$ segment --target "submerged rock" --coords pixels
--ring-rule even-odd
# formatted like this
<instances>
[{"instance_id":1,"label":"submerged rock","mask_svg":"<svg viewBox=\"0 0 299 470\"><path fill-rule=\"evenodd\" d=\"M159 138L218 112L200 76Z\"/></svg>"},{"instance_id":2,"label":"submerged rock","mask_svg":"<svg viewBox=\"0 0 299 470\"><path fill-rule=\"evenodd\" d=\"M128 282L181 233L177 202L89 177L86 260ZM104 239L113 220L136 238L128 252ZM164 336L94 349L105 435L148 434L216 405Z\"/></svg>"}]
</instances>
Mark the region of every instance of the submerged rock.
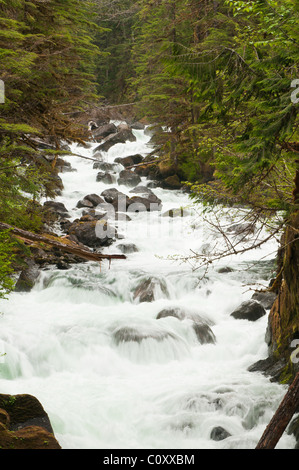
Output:
<instances>
[{"instance_id":1,"label":"submerged rock","mask_svg":"<svg viewBox=\"0 0 299 470\"><path fill-rule=\"evenodd\" d=\"M235 235L240 235L247 236L251 234L254 234L256 229L254 224L252 223L237 223L228 228L227 231L228 233L232 233Z\"/></svg>"},{"instance_id":2,"label":"submerged rock","mask_svg":"<svg viewBox=\"0 0 299 470\"><path fill-rule=\"evenodd\" d=\"M137 252L139 251L136 245L132 243L128 243L130 244L121 244L117 245L117 247L122 253L127 254Z\"/></svg>"},{"instance_id":3,"label":"submerged rock","mask_svg":"<svg viewBox=\"0 0 299 470\"><path fill-rule=\"evenodd\" d=\"M118 164L114 163L102 162L95 162L93 166L93 169L97 169L102 171L105 172L115 172L119 171L122 167Z\"/></svg>"},{"instance_id":4,"label":"submerged rock","mask_svg":"<svg viewBox=\"0 0 299 470\"><path fill-rule=\"evenodd\" d=\"M231 317L232 316L237 319L243 319L251 321L255 321L267 313L264 307L258 302L254 300L250 300L244 302L231 313Z\"/></svg>"},{"instance_id":5,"label":"submerged rock","mask_svg":"<svg viewBox=\"0 0 299 470\"><path fill-rule=\"evenodd\" d=\"M182 206L181 208L177 208L171 209L167 211L162 214L163 217L168 217L172 218L177 217L182 217L189 216L190 214L190 212L185 209Z\"/></svg>"},{"instance_id":6,"label":"submerged rock","mask_svg":"<svg viewBox=\"0 0 299 470\"><path fill-rule=\"evenodd\" d=\"M148 278L142 280L137 286L134 291L133 295L133 299L142 302L152 302L158 298L165 297L169 297L169 293L165 281L155 278Z\"/></svg>"},{"instance_id":7,"label":"submerged rock","mask_svg":"<svg viewBox=\"0 0 299 470\"><path fill-rule=\"evenodd\" d=\"M213 345L216 341L216 338L214 334L207 321L198 314L186 311L181 308L177 307L169 307L159 312L156 318L159 319L167 317L172 316L180 320L188 319L192 321L192 326L199 342L202 344L212 343Z\"/></svg>"},{"instance_id":8,"label":"submerged rock","mask_svg":"<svg viewBox=\"0 0 299 470\"><path fill-rule=\"evenodd\" d=\"M144 340L149 339L153 339L157 341L162 341L168 338L177 338L173 334L163 331L147 331L146 328L144 332L136 328L127 326L125 327L121 327L115 330L112 335L115 342L118 345L125 342L135 342L140 343Z\"/></svg>"},{"instance_id":9,"label":"submerged rock","mask_svg":"<svg viewBox=\"0 0 299 470\"><path fill-rule=\"evenodd\" d=\"M20 275L15 285L14 290L16 292L30 292L34 286L38 278L40 273L40 269L38 265L33 261L31 260L27 260L28 267L22 270Z\"/></svg>"}]
</instances>

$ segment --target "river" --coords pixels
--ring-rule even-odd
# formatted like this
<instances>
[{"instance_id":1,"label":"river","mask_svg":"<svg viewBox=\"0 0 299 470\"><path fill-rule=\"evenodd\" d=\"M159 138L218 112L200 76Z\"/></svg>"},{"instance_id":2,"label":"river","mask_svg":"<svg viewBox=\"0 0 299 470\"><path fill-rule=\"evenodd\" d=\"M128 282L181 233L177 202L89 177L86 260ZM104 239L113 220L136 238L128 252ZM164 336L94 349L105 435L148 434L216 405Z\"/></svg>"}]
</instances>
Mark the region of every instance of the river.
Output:
<instances>
[{"instance_id":1,"label":"river","mask_svg":"<svg viewBox=\"0 0 299 470\"><path fill-rule=\"evenodd\" d=\"M212 250L217 240L221 244L221 238L204 219L209 216L201 205L193 206L186 192L153 188L154 193L162 200L162 211L130 213L131 221L118 221L117 232L124 237L102 251L111 254L120 253L119 243L134 244L139 250L126 255L128 259L100 263L88 262L71 266L67 271L51 268L44 270L30 293L12 293L8 300L0 301L1 341L0 387L1 393L34 395L42 404L49 416L56 437L63 449L253 449L284 395L287 387L273 382L261 374L249 372L247 368L256 361L267 357L265 338L267 314L253 322L235 319L229 315L240 303L251 298L254 289L268 284L277 247L274 240L258 249L215 263L206 273L180 261L181 256L188 258L192 251ZM91 193L101 194L105 188L118 187L117 182L110 185L95 181L97 172L90 160L69 156L65 158L77 171L62 173L64 190L57 200L64 203L73 219L81 215L82 209L75 208L78 200ZM157 319L158 313L169 307L180 308L204 319L216 338L215 343L200 344L190 318L179 319L172 316ZM137 141L112 146L105 156L109 163L116 158L140 153L145 156L150 152L149 137L141 130L134 130ZM141 280L148 277L162 282L162 288L156 288L153 302L138 302L133 291ZM120 331L131 332L133 327L144 338L139 341L120 341ZM284 433L276 448L294 448L294 438ZM74 144L71 151L91 158L96 143L90 149ZM165 210L186 207L185 217L164 217ZM220 427L226 430L228 436L220 441L211 438L214 429ZM238 210L231 210L218 216L222 219L238 215ZM219 273L219 267L230 266L229 272ZM119 189L127 194L130 189L122 185ZM150 182L143 177L142 185Z\"/></svg>"}]
</instances>

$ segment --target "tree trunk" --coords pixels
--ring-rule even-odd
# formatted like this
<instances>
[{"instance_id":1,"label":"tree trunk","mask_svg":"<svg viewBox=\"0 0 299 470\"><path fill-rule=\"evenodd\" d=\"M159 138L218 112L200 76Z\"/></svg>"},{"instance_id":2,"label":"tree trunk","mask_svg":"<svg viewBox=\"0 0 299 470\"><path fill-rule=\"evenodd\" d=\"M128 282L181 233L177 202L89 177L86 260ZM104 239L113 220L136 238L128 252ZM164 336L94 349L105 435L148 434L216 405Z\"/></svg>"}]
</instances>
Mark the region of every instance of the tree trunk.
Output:
<instances>
[{"instance_id":1,"label":"tree trunk","mask_svg":"<svg viewBox=\"0 0 299 470\"><path fill-rule=\"evenodd\" d=\"M299 405L299 374L298 372L295 378L284 398L265 431L255 449L274 449L280 438L285 430L291 419L294 414L298 411Z\"/></svg>"},{"instance_id":2,"label":"tree trunk","mask_svg":"<svg viewBox=\"0 0 299 470\"><path fill-rule=\"evenodd\" d=\"M108 259L110 261L113 259L126 259L126 255L106 255L99 253L95 253L88 250L79 246L73 242L65 238L60 241L58 237L47 236L45 235L40 235L17 228L4 223L0 221L0 230L10 230L10 234L11 233L23 239L39 243L43 243L58 248L62 250L76 255L84 259L91 261L96 261L100 262L104 259Z\"/></svg>"}]
</instances>

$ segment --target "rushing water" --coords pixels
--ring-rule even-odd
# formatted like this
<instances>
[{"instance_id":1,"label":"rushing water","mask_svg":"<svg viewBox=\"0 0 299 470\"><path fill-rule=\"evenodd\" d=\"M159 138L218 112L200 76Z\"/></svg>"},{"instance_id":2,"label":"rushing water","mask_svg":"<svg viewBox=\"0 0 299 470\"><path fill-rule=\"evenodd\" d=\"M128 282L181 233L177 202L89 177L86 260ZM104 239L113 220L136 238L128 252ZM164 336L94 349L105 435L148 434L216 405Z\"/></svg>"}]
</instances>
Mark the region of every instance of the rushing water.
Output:
<instances>
[{"instance_id":1,"label":"rushing water","mask_svg":"<svg viewBox=\"0 0 299 470\"><path fill-rule=\"evenodd\" d=\"M139 251L127 255L127 259L99 264L90 262L74 265L67 270L50 269L43 271L34 289L29 294L13 293L7 301L1 301L1 352L5 354L0 365L0 391L9 394L28 393L38 397L48 414L60 445L66 449L141 449L247 449L254 448L286 391L285 387L271 382L261 374L246 371L249 365L267 356L267 347L264 340L267 323L267 314L255 322L235 319L229 315L240 303L251 298L253 287L267 285L271 272L271 263L277 248L274 241L260 249L220 261L211 267L204 278L202 269L192 270L188 263L181 263L176 258L200 251L213 249L216 241L221 244L221 238L204 219L203 207L198 206L193 211L187 193L154 188L154 192L163 202L162 212L142 212L130 215L132 221L119 221L117 231L124 237L102 251L106 253L120 253L117 244L134 243ZM57 199L65 204L73 219L81 215L82 209L75 208L78 200L91 193L99 194L108 187L118 187L117 183L106 185L96 181L96 171L91 160L71 156L67 159L77 171L62 174L64 191ZM156 318L158 313L168 307L179 307L203 317L208 323L216 338L215 344L200 344L189 318L181 320L173 317ZM152 149L147 145L149 138L141 131L134 131L138 141L114 145L106 154L106 161L113 162L115 158L140 153L145 155ZM140 280L150 276L163 282L164 288L155 290L155 301L139 303L132 295ZM122 328L131 328L147 337L140 341L116 341ZM219 441L211 439L212 429L221 425L231 436ZM189 208L184 217L162 217L164 211L182 207ZM294 448L294 438L285 433L276 448ZM74 145L72 151L91 157L95 144L89 149ZM218 273L219 267L230 265L232 272ZM220 215L224 224L231 212ZM120 185L119 190L128 194L130 189ZM149 182L143 177L142 185Z\"/></svg>"}]
</instances>

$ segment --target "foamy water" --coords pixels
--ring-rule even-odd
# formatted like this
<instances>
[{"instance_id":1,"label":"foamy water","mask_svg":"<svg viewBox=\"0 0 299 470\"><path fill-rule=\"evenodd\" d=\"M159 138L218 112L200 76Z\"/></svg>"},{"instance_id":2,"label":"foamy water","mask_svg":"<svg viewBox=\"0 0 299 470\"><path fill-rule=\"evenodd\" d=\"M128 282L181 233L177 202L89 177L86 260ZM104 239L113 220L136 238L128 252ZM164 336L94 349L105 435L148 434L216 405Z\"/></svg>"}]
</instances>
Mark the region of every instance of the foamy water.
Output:
<instances>
[{"instance_id":1,"label":"foamy water","mask_svg":"<svg viewBox=\"0 0 299 470\"><path fill-rule=\"evenodd\" d=\"M284 395L287 387L271 382L261 374L248 372L246 368L256 361L267 357L267 347L264 339L267 323L267 314L255 322L235 319L229 315L240 303L251 298L254 288L268 284L277 247L275 240L259 249L218 261L203 277L204 269L193 270L189 263L180 263L180 258L202 250L212 251L224 242L204 218L214 216L205 214L201 206L193 207L186 193L155 188L154 192L162 201L162 211L130 214L131 222L117 221L117 232L123 236L102 252L120 253L117 244L134 243L140 251L127 255L127 259L100 263L90 262L72 266L67 271L50 268L42 272L37 284L29 294L12 293L8 301L1 301L1 352L5 353L0 364L0 391L9 394L28 393L37 397L49 415L56 437L63 448L134 449L239 449L254 448ZM70 156L68 160L77 171L63 174L64 192L56 199L64 203L73 219L81 216L82 210L76 208L77 201L92 193L100 194L107 187L116 187L129 196L130 187L98 183L92 161ZM200 344L193 329L191 320L168 317L157 319L158 313L168 307L178 307L200 316L207 321L216 338L215 344ZM134 131L138 141L114 145L105 156L108 162L113 162L115 158L140 153L145 155L151 151L143 131ZM158 282L154 302L140 302L133 295L138 283L149 276ZM123 329L138 331L144 338L140 341L117 341ZM220 425L231 434L219 442L211 439L211 431ZM161 216L166 210L184 207L189 215L171 218ZM295 443L293 436L284 434L276 448L293 448ZM75 145L71 149L76 153L91 157L93 148L99 144L93 144L89 150ZM220 215L222 223L229 223L232 211ZM218 268L229 265L233 272L219 274ZM144 177L141 185L149 183ZM159 280L164 287L159 289Z\"/></svg>"}]
</instances>

